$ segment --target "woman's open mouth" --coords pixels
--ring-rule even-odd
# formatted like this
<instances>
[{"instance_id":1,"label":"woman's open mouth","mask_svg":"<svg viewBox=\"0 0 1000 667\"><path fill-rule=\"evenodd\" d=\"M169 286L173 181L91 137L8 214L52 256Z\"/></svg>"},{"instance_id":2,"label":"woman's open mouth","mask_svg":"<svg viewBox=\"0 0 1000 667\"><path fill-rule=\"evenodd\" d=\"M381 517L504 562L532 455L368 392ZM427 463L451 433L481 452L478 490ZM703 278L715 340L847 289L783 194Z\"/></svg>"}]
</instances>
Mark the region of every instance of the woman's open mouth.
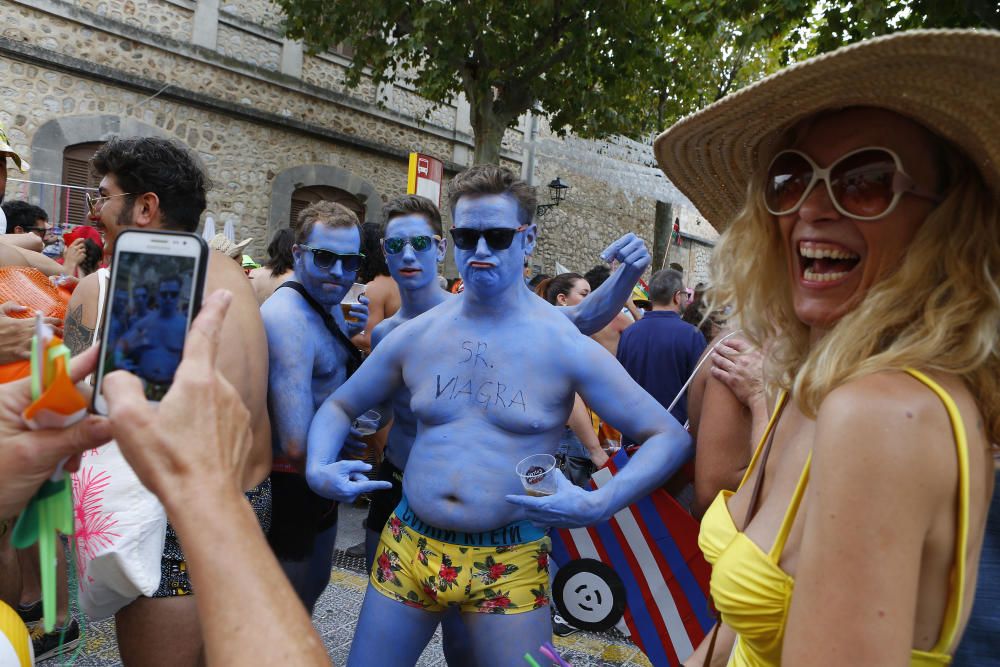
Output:
<instances>
[{"instance_id":1,"label":"woman's open mouth","mask_svg":"<svg viewBox=\"0 0 1000 667\"><path fill-rule=\"evenodd\" d=\"M799 261L802 279L807 282L834 282L847 277L860 261L860 256L840 245L822 242L800 241L798 245Z\"/></svg>"}]
</instances>

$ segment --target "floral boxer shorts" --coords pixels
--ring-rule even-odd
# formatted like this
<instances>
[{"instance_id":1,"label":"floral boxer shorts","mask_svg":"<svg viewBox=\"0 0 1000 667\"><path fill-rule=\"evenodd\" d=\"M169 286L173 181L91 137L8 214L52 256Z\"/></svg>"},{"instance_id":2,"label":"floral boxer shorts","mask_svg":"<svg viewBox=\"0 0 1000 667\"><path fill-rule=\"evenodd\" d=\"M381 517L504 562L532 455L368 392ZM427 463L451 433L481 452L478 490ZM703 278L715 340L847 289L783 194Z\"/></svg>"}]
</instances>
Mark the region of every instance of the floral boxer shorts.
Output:
<instances>
[{"instance_id":1,"label":"floral boxer shorts","mask_svg":"<svg viewBox=\"0 0 1000 667\"><path fill-rule=\"evenodd\" d=\"M527 612L549 606L548 559L552 544L545 532L527 522L514 523L492 531L470 533L435 528L417 518L404 497L391 516L382 532L370 578L371 585L380 593L407 605L432 611L443 611L449 607L459 607L462 612L510 614Z\"/></svg>"}]
</instances>

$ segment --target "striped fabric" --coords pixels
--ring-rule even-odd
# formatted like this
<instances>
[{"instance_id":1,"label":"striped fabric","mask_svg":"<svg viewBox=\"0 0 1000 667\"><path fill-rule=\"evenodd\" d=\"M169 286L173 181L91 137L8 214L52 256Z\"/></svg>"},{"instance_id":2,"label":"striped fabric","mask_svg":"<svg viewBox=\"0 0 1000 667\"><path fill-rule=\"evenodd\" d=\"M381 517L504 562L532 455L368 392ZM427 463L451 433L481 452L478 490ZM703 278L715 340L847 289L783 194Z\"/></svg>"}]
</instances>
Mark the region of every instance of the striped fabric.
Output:
<instances>
[{"instance_id":1,"label":"striped fabric","mask_svg":"<svg viewBox=\"0 0 1000 667\"><path fill-rule=\"evenodd\" d=\"M596 559L612 567L621 578L626 590L626 608L623 620L631 639L646 655L655 667L677 666L690 655L714 624L708 601L710 567L703 558L697 543L699 523L665 491L658 489L650 495L618 512L611 520L585 528L552 531L553 559L559 567L579 558ZM616 472L628 462L628 455L622 449L605 467L594 473L590 484L597 489L608 483Z\"/></svg>"}]
</instances>

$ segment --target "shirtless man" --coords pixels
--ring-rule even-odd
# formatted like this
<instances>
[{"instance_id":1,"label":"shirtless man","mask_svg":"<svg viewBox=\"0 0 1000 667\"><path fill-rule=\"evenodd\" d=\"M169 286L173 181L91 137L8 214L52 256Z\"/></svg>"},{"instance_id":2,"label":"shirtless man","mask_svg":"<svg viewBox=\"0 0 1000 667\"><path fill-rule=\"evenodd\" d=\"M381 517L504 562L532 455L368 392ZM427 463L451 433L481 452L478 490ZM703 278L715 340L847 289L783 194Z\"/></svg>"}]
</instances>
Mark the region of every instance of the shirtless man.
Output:
<instances>
[{"instance_id":1,"label":"shirtless man","mask_svg":"<svg viewBox=\"0 0 1000 667\"><path fill-rule=\"evenodd\" d=\"M440 212L431 201L416 195L402 195L391 200L383 208L384 222L382 226L383 249L390 273L400 288L401 308L397 313L374 327L371 340L373 348L393 330L454 296L438 286L436 265L444 260L447 244L443 234ZM633 286L652 260L642 239L629 232L602 252L602 257L621 262L623 269L614 274L578 305L556 309L587 334L599 330L619 313L623 301L628 298ZM411 409L409 392L402 388L392 399L393 424L378 479L393 483L391 492L374 494L367 521L366 544L366 562L370 571L384 524L402 496L402 472L416 437L417 421Z\"/></svg>"},{"instance_id":2,"label":"shirtless man","mask_svg":"<svg viewBox=\"0 0 1000 667\"><path fill-rule=\"evenodd\" d=\"M531 220L536 204L534 191L503 168L481 165L459 175L449 185L449 201L453 214L456 263L466 286L463 293L442 303L433 314L408 321L380 341L369 361L320 408L309 431L307 479L317 494L346 501L357 496L350 479L357 473L337 458L353 417L406 389L418 428L403 484L404 496L384 530L348 664L414 665L447 606L460 606L477 662L481 667L516 665L551 637L548 597L548 538L542 526L578 526L599 522L656 487L691 455L690 438L660 405L639 388L616 362L555 309L529 291L522 280L523 258L534 250L536 230ZM577 488L556 472L558 492L545 498L525 497L514 466L527 455L555 452L576 394L644 445L614 481L594 493Z\"/></svg>"},{"instance_id":3,"label":"shirtless man","mask_svg":"<svg viewBox=\"0 0 1000 667\"><path fill-rule=\"evenodd\" d=\"M146 316L149 310L149 296L147 288L143 285L134 287L132 297L132 307L129 322L134 322L139 320Z\"/></svg>"},{"instance_id":4,"label":"shirtless man","mask_svg":"<svg viewBox=\"0 0 1000 667\"><path fill-rule=\"evenodd\" d=\"M146 396L158 401L167 391L169 382L179 365L187 326L186 317L178 309L182 280L176 276L167 276L159 281L157 310L135 320L119 341L121 353L127 361L127 366L146 383Z\"/></svg>"},{"instance_id":5,"label":"shirtless man","mask_svg":"<svg viewBox=\"0 0 1000 667\"><path fill-rule=\"evenodd\" d=\"M339 204L323 201L308 206L300 215L292 250L295 279L283 282L260 308L269 341L270 365L268 399L273 428L272 443L275 456L272 480L274 486L272 527L269 540L283 568L309 612L329 582L336 531L337 503L312 493L305 481L307 433L317 408L348 378L360 362L360 354L347 339L365 328L368 308L364 303L351 307L354 322L347 325L339 304L352 285L363 256L360 252L360 233L356 214ZM359 482L347 485L357 494L381 488L384 484L369 482L361 475ZM360 473L371 468L362 461L344 462Z\"/></svg>"},{"instance_id":6,"label":"shirtless man","mask_svg":"<svg viewBox=\"0 0 1000 667\"><path fill-rule=\"evenodd\" d=\"M125 229L195 231L206 204L207 177L193 154L179 143L159 138L115 138L110 139L96 154L92 165L102 178L91 218L105 234L105 253L112 253L116 236ZM210 252L207 268L205 294L224 288L234 295L220 334L224 344L219 346L218 370L238 391L251 416L253 445L241 485L265 529L270 515L270 426L266 409L267 349L265 335L255 296L241 268L222 253ZM152 598L140 597L116 614L118 645L125 665L162 666L192 666L204 660L200 628L184 559L172 527L168 525L160 586ZM83 278L74 292L67 309L65 342L76 354L91 345L98 319L99 272Z\"/></svg>"}]
</instances>

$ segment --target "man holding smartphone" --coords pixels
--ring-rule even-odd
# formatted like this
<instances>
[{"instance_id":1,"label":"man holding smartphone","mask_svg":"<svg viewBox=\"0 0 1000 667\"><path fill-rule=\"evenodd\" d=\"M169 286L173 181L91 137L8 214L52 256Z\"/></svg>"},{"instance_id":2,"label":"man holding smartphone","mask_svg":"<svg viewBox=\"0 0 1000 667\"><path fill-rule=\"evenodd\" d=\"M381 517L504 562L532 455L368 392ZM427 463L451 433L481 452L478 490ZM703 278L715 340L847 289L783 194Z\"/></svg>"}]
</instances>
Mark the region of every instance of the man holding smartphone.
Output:
<instances>
[{"instance_id":1,"label":"man holding smartphone","mask_svg":"<svg viewBox=\"0 0 1000 667\"><path fill-rule=\"evenodd\" d=\"M329 581L336 531L337 503L312 493L305 480L307 434L317 407L347 380L360 363L360 353L348 339L364 330L367 320L367 305L360 303L351 306L352 322L347 322L339 305L353 284L362 259L360 228L355 213L333 202L318 202L302 210L296 229L293 253L294 278L281 284L261 308L269 344L269 395L275 456L272 476L274 500L270 542L284 570L309 612ZM391 486L386 482L369 482L362 473L371 469L362 461L343 462L359 477L347 484L358 494Z\"/></svg>"},{"instance_id":2,"label":"man holding smartphone","mask_svg":"<svg viewBox=\"0 0 1000 667\"><path fill-rule=\"evenodd\" d=\"M91 218L105 236L105 253L112 257L116 236L125 229L195 231L206 205L207 176L191 151L177 142L161 138L114 138L110 139L94 156L93 167L102 178L98 195L91 204ZM219 347L218 370L238 391L251 416L252 446L242 484L262 526L266 527L270 513L270 424L266 408L267 344L255 296L240 267L220 253L210 252L206 276L205 293L224 288L234 295L220 332L225 343ZM118 643L123 663L141 665L194 665L203 659L203 641L193 598L183 594L191 592L186 563L170 526L161 566L171 581L150 598L140 597L116 614ZM65 343L77 354L95 341L100 285L106 272L97 272L81 280L67 308Z\"/></svg>"}]
</instances>

